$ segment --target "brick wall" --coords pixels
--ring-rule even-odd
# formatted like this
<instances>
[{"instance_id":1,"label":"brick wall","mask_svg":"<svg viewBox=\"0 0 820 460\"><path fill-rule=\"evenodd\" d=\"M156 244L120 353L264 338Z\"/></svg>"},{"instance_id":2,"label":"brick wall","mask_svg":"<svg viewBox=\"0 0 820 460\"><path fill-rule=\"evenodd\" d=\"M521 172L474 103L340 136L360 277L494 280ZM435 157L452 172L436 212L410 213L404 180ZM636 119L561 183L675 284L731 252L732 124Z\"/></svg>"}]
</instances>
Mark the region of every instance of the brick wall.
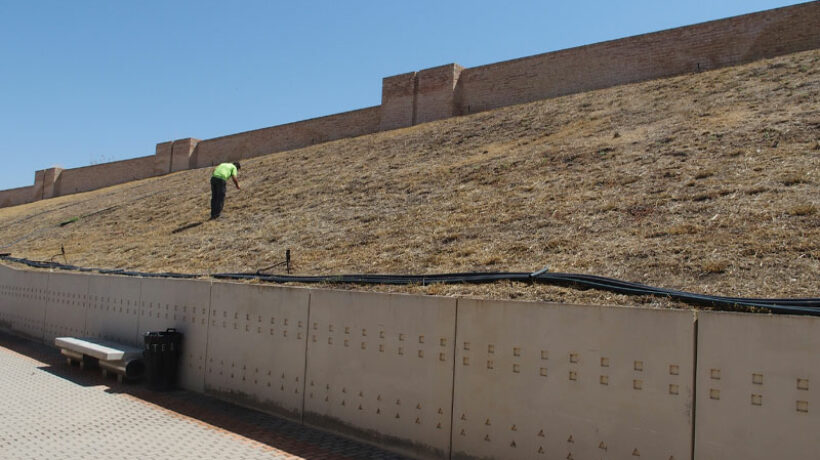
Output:
<instances>
[{"instance_id":1,"label":"brick wall","mask_svg":"<svg viewBox=\"0 0 820 460\"><path fill-rule=\"evenodd\" d=\"M122 183L154 176L155 156L147 156L138 158L78 168L62 170L55 182L53 196L59 196L93 190Z\"/></svg>"},{"instance_id":2,"label":"brick wall","mask_svg":"<svg viewBox=\"0 0 820 460\"><path fill-rule=\"evenodd\" d=\"M170 172L175 172L190 169L193 167L192 160L192 156L198 143L201 142L197 139L189 138L173 141L171 152L172 152Z\"/></svg>"},{"instance_id":3,"label":"brick wall","mask_svg":"<svg viewBox=\"0 0 820 460\"><path fill-rule=\"evenodd\" d=\"M380 108L380 130L387 130L414 125L414 118L415 96L417 92L417 72L410 72L402 74L384 78L382 82L382 100Z\"/></svg>"},{"instance_id":4,"label":"brick wall","mask_svg":"<svg viewBox=\"0 0 820 460\"><path fill-rule=\"evenodd\" d=\"M629 83L727 66L799 51L820 48L820 2L814 2L777 9L585 46L467 69L461 72L456 91L457 103L462 114L472 113L515 104Z\"/></svg>"},{"instance_id":5,"label":"brick wall","mask_svg":"<svg viewBox=\"0 0 820 460\"><path fill-rule=\"evenodd\" d=\"M34 197L35 190L35 186L29 186L23 187L0 191L0 207L6 207L19 205L35 201Z\"/></svg>"},{"instance_id":6,"label":"brick wall","mask_svg":"<svg viewBox=\"0 0 820 460\"><path fill-rule=\"evenodd\" d=\"M58 167L55 167L43 170L42 193L40 200L59 196L59 191L57 185L58 182L63 169ZM39 188L39 184L36 182L34 187Z\"/></svg>"},{"instance_id":7,"label":"brick wall","mask_svg":"<svg viewBox=\"0 0 820 460\"><path fill-rule=\"evenodd\" d=\"M275 152L304 147L323 142L373 133L379 130L380 111L378 106L277 126L201 141L196 146L191 161L191 167L199 168L214 165L223 162L255 157Z\"/></svg>"},{"instance_id":8,"label":"brick wall","mask_svg":"<svg viewBox=\"0 0 820 460\"><path fill-rule=\"evenodd\" d=\"M417 75L417 90L414 124L422 123L451 117L457 114L455 95L454 91L463 67L455 63L419 71Z\"/></svg>"},{"instance_id":9,"label":"brick wall","mask_svg":"<svg viewBox=\"0 0 820 460\"><path fill-rule=\"evenodd\" d=\"M458 114L455 97L455 88L463 67L454 63L427 69L416 72L411 72L389 77L383 79L380 130L389 130L447 118Z\"/></svg>"},{"instance_id":10,"label":"brick wall","mask_svg":"<svg viewBox=\"0 0 820 460\"><path fill-rule=\"evenodd\" d=\"M173 141L169 141L156 144L154 159L154 175L161 175L171 173L172 159L172 153Z\"/></svg>"}]
</instances>

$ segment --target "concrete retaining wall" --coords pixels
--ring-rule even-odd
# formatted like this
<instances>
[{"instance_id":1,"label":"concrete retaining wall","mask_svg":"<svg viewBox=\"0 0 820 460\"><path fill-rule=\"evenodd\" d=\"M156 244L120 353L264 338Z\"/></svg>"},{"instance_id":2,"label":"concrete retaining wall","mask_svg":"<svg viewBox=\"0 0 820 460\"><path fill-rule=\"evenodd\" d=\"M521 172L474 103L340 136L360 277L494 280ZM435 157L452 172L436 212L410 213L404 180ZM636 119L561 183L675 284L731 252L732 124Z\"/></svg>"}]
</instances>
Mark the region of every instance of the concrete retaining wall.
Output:
<instances>
[{"instance_id":1,"label":"concrete retaining wall","mask_svg":"<svg viewBox=\"0 0 820 460\"><path fill-rule=\"evenodd\" d=\"M212 283L205 281L158 279L141 279L140 310L138 324L138 342L142 340L142 335L150 331L163 331L169 328L174 328L184 333L184 338L180 363L180 386L191 391L203 392L205 387L206 358L210 313L211 293Z\"/></svg>"},{"instance_id":2,"label":"concrete retaining wall","mask_svg":"<svg viewBox=\"0 0 820 460\"><path fill-rule=\"evenodd\" d=\"M695 317L692 311L659 310L459 299L458 311L452 459L485 458L536 458L540 455L555 458L630 458L635 452L645 458L691 458L691 436L693 424L693 376L695 361Z\"/></svg>"},{"instance_id":3,"label":"concrete retaining wall","mask_svg":"<svg viewBox=\"0 0 820 460\"><path fill-rule=\"evenodd\" d=\"M288 288L272 289L268 287L221 283L212 286L210 322L207 340L207 371L205 377L205 392L258 409L276 413L297 420L301 418L304 398L305 352L308 318L309 290Z\"/></svg>"},{"instance_id":4,"label":"concrete retaining wall","mask_svg":"<svg viewBox=\"0 0 820 460\"><path fill-rule=\"evenodd\" d=\"M0 327L51 344L56 336L96 336L139 345L145 332L173 327L185 334L181 367L181 386L361 439L419 458L498 459L559 458L777 458L810 459L820 452L820 417L814 407L820 366L820 318L446 298L197 281L14 270L0 265Z\"/></svg>"},{"instance_id":5,"label":"concrete retaining wall","mask_svg":"<svg viewBox=\"0 0 820 460\"><path fill-rule=\"evenodd\" d=\"M456 299L447 298L322 290L311 290L310 325L307 360L305 422L369 440L420 458L447 458L450 444L453 373L453 346L455 339Z\"/></svg>"},{"instance_id":6,"label":"concrete retaining wall","mask_svg":"<svg viewBox=\"0 0 820 460\"><path fill-rule=\"evenodd\" d=\"M114 277L96 275L88 277L88 287L87 296L84 295L86 311L85 329L83 335L89 337L100 338L130 345L137 345L142 346L142 341L138 334L139 307L141 296L141 280L136 278Z\"/></svg>"},{"instance_id":7,"label":"concrete retaining wall","mask_svg":"<svg viewBox=\"0 0 820 460\"><path fill-rule=\"evenodd\" d=\"M89 275L53 272L48 274L47 287L44 306L44 331L43 340L47 343L53 343L54 338L64 336L84 336L86 331L86 313L88 302L88 291Z\"/></svg>"},{"instance_id":8,"label":"concrete retaining wall","mask_svg":"<svg viewBox=\"0 0 820 460\"><path fill-rule=\"evenodd\" d=\"M15 270L0 265L0 327L10 330L32 339L42 341L44 336L44 321L48 290L48 282L49 272L31 272Z\"/></svg>"},{"instance_id":9,"label":"concrete retaining wall","mask_svg":"<svg viewBox=\"0 0 820 460\"><path fill-rule=\"evenodd\" d=\"M820 438L816 435L820 424L820 384L820 318L810 317L771 316L713 312L703 312L698 315L698 353L695 449L696 458L706 460L732 458L759 460L777 458L802 459L817 458L820 451Z\"/></svg>"}]
</instances>

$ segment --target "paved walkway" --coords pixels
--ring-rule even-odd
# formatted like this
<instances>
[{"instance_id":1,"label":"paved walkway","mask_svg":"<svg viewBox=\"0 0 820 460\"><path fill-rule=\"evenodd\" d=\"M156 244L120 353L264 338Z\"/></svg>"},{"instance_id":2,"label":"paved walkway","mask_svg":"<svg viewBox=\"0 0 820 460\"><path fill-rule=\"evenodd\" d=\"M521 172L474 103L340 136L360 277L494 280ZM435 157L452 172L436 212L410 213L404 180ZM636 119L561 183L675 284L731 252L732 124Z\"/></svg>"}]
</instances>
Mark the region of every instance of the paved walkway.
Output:
<instances>
[{"instance_id":1,"label":"paved walkway","mask_svg":"<svg viewBox=\"0 0 820 460\"><path fill-rule=\"evenodd\" d=\"M399 456L269 415L242 408L187 391L156 393L148 391L140 384L117 384L114 378L104 379L98 371L83 371L76 367L69 367L57 350L0 332L0 459L140 459L296 459L319 460L358 459L402 459Z\"/></svg>"}]
</instances>

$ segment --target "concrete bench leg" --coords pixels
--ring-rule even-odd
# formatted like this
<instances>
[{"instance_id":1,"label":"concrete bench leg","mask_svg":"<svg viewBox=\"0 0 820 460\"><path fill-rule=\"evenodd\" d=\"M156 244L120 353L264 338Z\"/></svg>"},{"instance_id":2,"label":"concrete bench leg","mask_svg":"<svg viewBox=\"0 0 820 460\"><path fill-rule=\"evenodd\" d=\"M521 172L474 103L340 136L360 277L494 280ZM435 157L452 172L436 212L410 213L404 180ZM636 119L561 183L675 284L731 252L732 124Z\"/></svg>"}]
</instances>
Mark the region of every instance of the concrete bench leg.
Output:
<instances>
[{"instance_id":1,"label":"concrete bench leg","mask_svg":"<svg viewBox=\"0 0 820 460\"><path fill-rule=\"evenodd\" d=\"M99 367L99 360L95 358L91 357L87 355L83 355L82 359L80 362L80 366L82 370L90 369L94 369Z\"/></svg>"},{"instance_id":2,"label":"concrete bench leg","mask_svg":"<svg viewBox=\"0 0 820 460\"><path fill-rule=\"evenodd\" d=\"M69 366L73 365L75 363L82 363L83 359L83 355L80 353L65 349L61 349L61 353L66 357L66 361Z\"/></svg>"}]
</instances>

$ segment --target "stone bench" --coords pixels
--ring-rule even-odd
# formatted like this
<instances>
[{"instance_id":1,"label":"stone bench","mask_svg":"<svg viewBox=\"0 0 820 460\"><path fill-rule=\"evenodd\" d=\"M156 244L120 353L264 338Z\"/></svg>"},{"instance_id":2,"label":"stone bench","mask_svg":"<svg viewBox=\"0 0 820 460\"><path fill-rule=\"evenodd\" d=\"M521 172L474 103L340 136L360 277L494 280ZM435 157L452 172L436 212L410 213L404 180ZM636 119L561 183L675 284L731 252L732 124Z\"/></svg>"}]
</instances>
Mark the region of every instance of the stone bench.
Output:
<instances>
[{"instance_id":1,"label":"stone bench","mask_svg":"<svg viewBox=\"0 0 820 460\"><path fill-rule=\"evenodd\" d=\"M81 368L101 368L104 377L113 372L120 383L125 379L138 379L144 372L145 368L142 358L142 348L135 347L101 339L92 338L57 337L54 344L61 350L61 354L65 356L69 365L78 362Z\"/></svg>"}]
</instances>

